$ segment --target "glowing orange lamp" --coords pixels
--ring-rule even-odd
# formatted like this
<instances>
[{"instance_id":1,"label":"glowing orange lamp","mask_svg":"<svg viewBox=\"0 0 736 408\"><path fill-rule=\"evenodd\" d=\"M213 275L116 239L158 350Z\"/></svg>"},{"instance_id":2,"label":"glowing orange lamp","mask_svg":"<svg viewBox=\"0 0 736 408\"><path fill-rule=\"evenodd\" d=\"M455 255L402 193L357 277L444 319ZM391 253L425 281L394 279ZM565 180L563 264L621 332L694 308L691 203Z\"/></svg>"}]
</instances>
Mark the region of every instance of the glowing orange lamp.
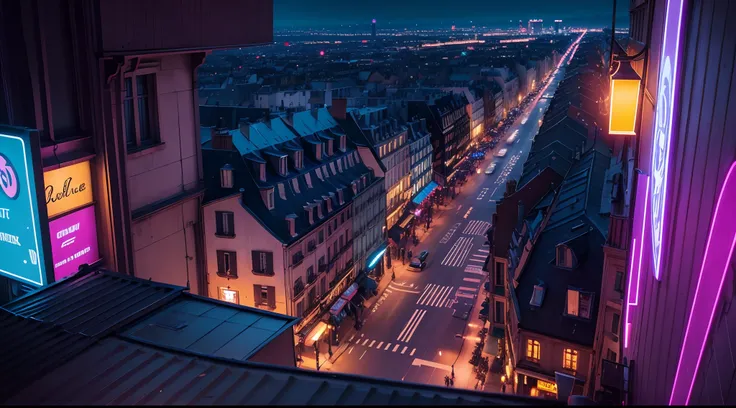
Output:
<instances>
[{"instance_id":1,"label":"glowing orange lamp","mask_svg":"<svg viewBox=\"0 0 736 408\"><path fill-rule=\"evenodd\" d=\"M639 108L639 98L641 79L631 66L630 61L624 60L620 60L616 70L611 77L610 96L609 134L614 135L635 135L636 121Z\"/></svg>"}]
</instances>

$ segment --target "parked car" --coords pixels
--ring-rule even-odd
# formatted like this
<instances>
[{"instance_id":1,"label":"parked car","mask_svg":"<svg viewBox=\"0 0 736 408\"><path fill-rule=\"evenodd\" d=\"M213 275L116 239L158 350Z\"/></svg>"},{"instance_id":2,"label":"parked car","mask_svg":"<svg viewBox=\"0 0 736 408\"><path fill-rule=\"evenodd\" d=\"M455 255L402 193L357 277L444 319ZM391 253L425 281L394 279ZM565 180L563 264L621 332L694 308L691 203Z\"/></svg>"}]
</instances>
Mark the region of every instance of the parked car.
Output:
<instances>
[{"instance_id":1,"label":"parked car","mask_svg":"<svg viewBox=\"0 0 736 408\"><path fill-rule=\"evenodd\" d=\"M507 153L507 149L505 148L501 148L496 154L497 157L504 157Z\"/></svg>"},{"instance_id":2,"label":"parked car","mask_svg":"<svg viewBox=\"0 0 736 408\"><path fill-rule=\"evenodd\" d=\"M429 251L428 250L424 250L420 252L420 253L417 257L420 261L424 262L428 256L429 255Z\"/></svg>"},{"instance_id":3,"label":"parked car","mask_svg":"<svg viewBox=\"0 0 736 408\"><path fill-rule=\"evenodd\" d=\"M496 163L491 163L487 168L485 171L485 174L488 175L493 174L496 168Z\"/></svg>"},{"instance_id":4,"label":"parked car","mask_svg":"<svg viewBox=\"0 0 736 408\"><path fill-rule=\"evenodd\" d=\"M426 266L426 262L419 260L420 259L416 257L411 260L411 261L407 268L409 271L418 272L422 271Z\"/></svg>"}]
</instances>

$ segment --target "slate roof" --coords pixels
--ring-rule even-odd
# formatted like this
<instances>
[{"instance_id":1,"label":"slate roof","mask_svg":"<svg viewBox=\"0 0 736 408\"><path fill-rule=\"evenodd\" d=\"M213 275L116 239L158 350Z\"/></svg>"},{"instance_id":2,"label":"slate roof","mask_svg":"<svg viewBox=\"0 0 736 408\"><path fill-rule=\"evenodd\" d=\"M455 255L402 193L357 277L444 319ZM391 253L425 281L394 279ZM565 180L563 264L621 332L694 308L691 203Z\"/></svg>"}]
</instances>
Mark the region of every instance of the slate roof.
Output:
<instances>
[{"instance_id":1,"label":"slate roof","mask_svg":"<svg viewBox=\"0 0 736 408\"><path fill-rule=\"evenodd\" d=\"M203 151L204 175L206 188L205 203L235 195L240 195L241 205L270 232L283 243L288 244L321 225L350 203L354 195L351 183L366 175L368 185L383 180L375 177L373 171L364 164L353 143L347 137L345 153L338 149L337 136L346 134L325 108L318 109L316 119L310 111L294 113L291 121L278 118L270 120L270 126L264 123L251 124L249 142L239 129L230 131L236 150L218 150L209 148L209 143L205 140ZM288 159L288 174L284 176L278 174L268 159L268 155L285 156L290 150L303 150L303 168L298 171ZM322 160L317 160L311 153L311 144L323 142L330 139L334 140L333 156L322 155ZM234 188L222 188L220 181L220 169L227 164L233 167ZM321 206L324 216L321 220L314 209L314 224L310 225L304 206L316 203ZM261 189L274 189L274 209L269 210L260 195ZM251 162L266 162L266 182L260 181ZM292 237L285 219L292 214L297 216L295 224L296 237ZM323 197L330 197L333 211L329 213ZM344 202L339 204L337 189L342 189Z\"/></svg>"},{"instance_id":2,"label":"slate roof","mask_svg":"<svg viewBox=\"0 0 736 408\"><path fill-rule=\"evenodd\" d=\"M0 403L12 405L239 405L311 404L322 405L442 405L448 404L499 405L561 405L556 401L547 401L530 398L416 384L358 376L275 366L243 360L262 345L262 331L272 338L286 333L298 319L188 294L182 287L173 287L106 271L78 273L8 305L15 310L25 311L25 316L0 307L0 362L3 368L0 374ZM98 319L89 319L89 326L78 323L82 316L97 316L83 312L82 304L89 308L101 308L113 318L107 331L89 330L100 326ZM147 307L136 294L145 294L149 290L166 292L170 298L168 302ZM108 294L110 306L98 303L97 290ZM47 314L57 308L66 320ZM72 331L66 327L71 327L94 335ZM176 331L163 332L166 327L176 327ZM64 327L70 321L77 321L77 325Z\"/></svg>"},{"instance_id":3,"label":"slate roof","mask_svg":"<svg viewBox=\"0 0 736 408\"><path fill-rule=\"evenodd\" d=\"M533 247L515 290L515 297L520 315L519 326L524 329L585 346L592 346L594 338L603 267L603 247L607 234L607 216L600 215L602 191L605 184L605 175L610 163L610 152L598 142L594 148L589 149L571 168L558 190L552 213ZM593 308L590 320L564 316L568 286L594 293ZM578 258L578 265L572 271L555 267L555 247L566 241ZM541 307L533 307L529 304L534 288L541 281L547 285L545 296Z\"/></svg>"}]
</instances>

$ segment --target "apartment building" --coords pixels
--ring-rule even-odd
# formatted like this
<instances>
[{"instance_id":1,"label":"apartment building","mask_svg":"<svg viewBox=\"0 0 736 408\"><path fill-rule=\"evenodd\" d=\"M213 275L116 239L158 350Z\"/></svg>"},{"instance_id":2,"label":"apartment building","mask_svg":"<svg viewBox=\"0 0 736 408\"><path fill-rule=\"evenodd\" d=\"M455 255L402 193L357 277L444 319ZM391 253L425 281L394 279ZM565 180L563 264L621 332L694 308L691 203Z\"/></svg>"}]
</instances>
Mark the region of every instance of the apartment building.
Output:
<instances>
[{"instance_id":1,"label":"apartment building","mask_svg":"<svg viewBox=\"0 0 736 408\"><path fill-rule=\"evenodd\" d=\"M382 180L363 164L359 154L342 129L324 107L258 123L244 123L237 129L209 129L209 135L203 130L203 153L208 190L203 211L209 296L275 312L303 318L295 327L297 337L303 339L322 323L338 328L347 315L355 315L361 306L356 285L351 287L356 277L353 253L354 197ZM352 296L347 301L337 302L349 288ZM223 299L225 291L237 294Z\"/></svg>"},{"instance_id":2,"label":"apartment building","mask_svg":"<svg viewBox=\"0 0 736 408\"><path fill-rule=\"evenodd\" d=\"M14 163L22 156L35 158L19 176L34 181L35 191L25 191L23 200L31 205L10 215L15 219L33 220L35 238L24 241L33 246L15 254L3 252L0 268L3 272L1 297L14 297L75 273L80 264L100 266L138 277L187 287L195 294L205 290L200 208L204 188L198 134L197 70L211 49L269 43L272 39L272 1L244 1L234 5L224 1L183 0L180 7L172 8L163 3L133 0L122 3L104 0L77 2L63 0L32 2L9 0L0 4L0 48L5 51L0 62L1 84L0 124L28 128L4 132L18 134L7 140L24 141L3 153ZM68 243L70 227L77 227L72 244ZM134 31L126 29L132 20L138 22ZM244 25L243 30L228 30L231 25ZM12 234L21 224L2 230ZM208 27L205 33L190 27ZM196 12L207 6L209 13Z\"/></svg>"}]
</instances>

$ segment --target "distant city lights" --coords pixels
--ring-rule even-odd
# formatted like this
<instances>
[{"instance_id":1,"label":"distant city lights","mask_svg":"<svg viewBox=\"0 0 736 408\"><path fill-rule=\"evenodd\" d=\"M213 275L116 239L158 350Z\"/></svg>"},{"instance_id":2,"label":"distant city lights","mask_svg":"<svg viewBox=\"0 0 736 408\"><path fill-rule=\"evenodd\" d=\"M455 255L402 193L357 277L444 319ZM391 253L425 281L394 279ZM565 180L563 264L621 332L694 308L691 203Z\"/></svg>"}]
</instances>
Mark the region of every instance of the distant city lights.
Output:
<instances>
[{"instance_id":1,"label":"distant city lights","mask_svg":"<svg viewBox=\"0 0 736 408\"><path fill-rule=\"evenodd\" d=\"M442 42L434 43L426 43L421 45L422 48L435 47L470 44L480 44L485 43L485 40L457 40L455 41Z\"/></svg>"},{"instance_id":2,"label":"distant city lights","mask_svg":"<svg viewBox=\"0 0 736 408\"><path fill-rule=\"evenodd\" d=\"M325 51L321 50L319 53L320 56L324 56L325 55Z\"/></svg>"}]
</instances>

